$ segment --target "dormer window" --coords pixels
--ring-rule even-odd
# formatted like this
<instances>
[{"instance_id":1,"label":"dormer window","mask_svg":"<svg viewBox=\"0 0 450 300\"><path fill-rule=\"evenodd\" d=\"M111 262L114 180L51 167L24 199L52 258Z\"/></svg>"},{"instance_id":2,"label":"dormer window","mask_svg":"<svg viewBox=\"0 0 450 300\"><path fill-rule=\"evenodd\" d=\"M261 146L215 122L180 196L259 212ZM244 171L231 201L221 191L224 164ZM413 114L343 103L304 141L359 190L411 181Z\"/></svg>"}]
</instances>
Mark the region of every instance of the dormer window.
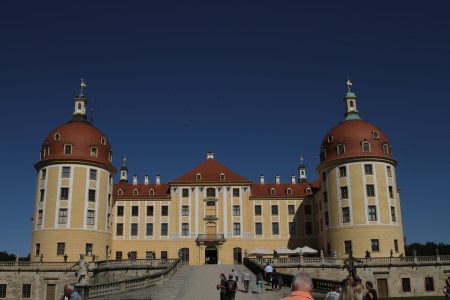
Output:
<instances>
[{"instance_id":1,"label":"dormer window","mask_svg":"<svg viewBox=\"0 0 450 300\"><path fill-rule=\"evenodd\" d=\"M220 179L221 181L225 180L225 174L223 173L220 174Z\"/></svg>"},{"instance_id":2,"label":"dormer window","mask_svg":"<svg viewBox=\"0 0 450 300\"><path fill-rule=\"evenodd\" d=\"M271 188L270 191L270 195L275 195L276 193L276 192L275 188Z\"/></svg>"},{"instance_id":3,"label":"dormer window","mask_svg":"<svg viewBox=\"0 0 450 300\"><path fill-rule=\"evenodd\" d=\"M90 156L95 157L99 156L98 155L98 148L95 146L91 146L90 151Z\"/></svg>"},{"instance_id":4,"label":"dormer window","mask_svg":"<svg viewBox=\"0 0 450 300\"><path fill-rule=\"evenodd\" d=\"M45 157L49 156L50 147L49 146L45 146L43 150L43 156Z\"/></svg>"},{"instance_id":5,"label":"dormer window","mask_svg":"<svg viewBox=\"0 0 450 300\"><path fill-rule=\"evenodd\" d=\"M134 189L133 191L133 195L137 196L139 193L138 189Z\"/></svg>"},{"instance_id":6,"label":"dormer window","mask_svg":"<svg viewBox=\"0 0 450 300\"><path fill-rule=\"evenodd\" d=\"M64 153L65 155L69 155L72 154L72 145L70 144L66 144L64 147Z\"/></svg>"},{"instance_id":7,"label":"dormer window","mask_svg":"<svg viewBox=\"0 0 450 300\"><path fill-rule=\"evenodd\" d=\"M202 174L198 173L196 175L196 180L201 180L201 175Z\"/></svg>"},{"instance_id":8,"label":"dormer window","mask_svg":"<svg viewBox=\"0 0 450 300\"><path fill-rule=\"evenodd\" d=\"M377 131L372 131L373 138L376 140L380 139L379 138L379 132Z\"/></svg>"},{"instance_id":9,"label":"dormer window","mask_svg":"<svg viewBox=\"0 0 450 300\"><path fill-rule=\"evenodd\" d=\"M345 144L341 143L340 142L337 146L337 153L340 154L345 154Z\"/></svg>"},{"instance_id":10,"label":"dormer window","mask_svg":"<svg viewBox=\"0 0 450 300\"><path fill-rule=\"evenodd\" d=\"M149 191L149 195L154 195L155 193L154 189L150 189Z\"/></svg>"},{"instance_id":11,"label":"dormer window","mask_svg":"<svg viewBox=\"0 0 450 300\"><path fill-rule=\"evenodd\" d=\"M389 149L389 145L385 142L382 144L383 148L383 153L387 155L391 154L388 152L390 152Z\"/></svg>"},{"instance_id":12,"label":"dormer window","mask_svg":"<svg viewBox=\"0 0 450 300\"><path fill-rule=\"evenodd\" d=\"M54 141L60 141L60 135L61 137L60 133L55 133L54 137Z\"/></svg>"},{"instance_id":13,"label":"dormer window","mask_svg":"<svg viewBox=\"0 0 450 300\"><path fill-rule=\"evenodd\" d=\"M370 142L369 142L366 140L365 140L361 143L362 147L362 151L365 152L370 152Z\"/></svg>"},{"instance_id":14,"label":"dormer window","mask_svg":"<svg viewBox=\"0 0 450 300\"><path fill-rule=\"evenodd\" d=\"M334 138L331 134L329 137L328 135L327 141L328 143L332 143L334 139Z\"/></svg>"},{"instance_id":15,"label":"dormer window","mask_svg":"<svg viewBox=\"0 0 450 300\"><path fill-rule=\"evenodd\" d=\"M325 159L326 161L326 149L322 148L320 154L320 159L322 163Z\"/></svg>"},{"instance_id":16,"label":"dormer window","mask_svg":"<svg viewBox=\"0 0 450 300\"><path fill-rule=\"evenodd\" d=\"M287 188L286 192L287 194L288 195L292 195L292 189L291 188Z\"/></svg>"},{"instance_id":17,"label":"dormer window","mask_svg":"<svg viewBox=\"0 0 450 300\"><path fill-rule=\"evenodd\" d=\"M307 187L305 191L307 195L311 195L312 193L312 189L309 187Z\"/></svg>"},{"instance_id":18,"label":"dormer window","mask_svg":"<svg viewBox=\"0 0 450 300\"><path fill-rule=\"evenodd\" d=\"M123 190L121 189L118 190L118 195L121 196L123 195Z\"/></svg>"},{"instance_id":19,"label":"dormer window","mask_svg":"<svg viewBox=\"0 0 450 300\"><path fill-rule=\"evenodd\" d=\"M112 161L112 152L109 152L108 155L108 159L111 163Z\"/></svg>"},{"instance_id":20,"label":"dormer window","mask_svg":"<svg viewBox=\"0 0 450 300\"><path fill-rule=\"evenodd\" d=\"M106 138L105 137L101 137L100 141L102 146L106 146Z\"/></svg>"}]
</instances>

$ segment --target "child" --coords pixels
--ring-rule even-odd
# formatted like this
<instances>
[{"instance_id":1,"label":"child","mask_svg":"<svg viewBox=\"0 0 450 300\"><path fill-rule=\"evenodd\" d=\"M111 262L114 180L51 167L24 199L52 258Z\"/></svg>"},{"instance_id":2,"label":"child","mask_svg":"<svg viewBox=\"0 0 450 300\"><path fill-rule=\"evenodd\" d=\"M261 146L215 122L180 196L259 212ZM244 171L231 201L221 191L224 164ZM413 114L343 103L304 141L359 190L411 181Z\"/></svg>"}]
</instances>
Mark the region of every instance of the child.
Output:
<instances>
[{"instance_id":1,"label":"child","mask_svg":"<svg viewBox=\"0 0 450 300\"><path fill-rule=\"evenodd\" d=\"M259 293L263 292L262 291L263 285L263 278L261 273L260 271L257 275L256 282L257 280L258 292Z\"/></svg>"}]
</instances>

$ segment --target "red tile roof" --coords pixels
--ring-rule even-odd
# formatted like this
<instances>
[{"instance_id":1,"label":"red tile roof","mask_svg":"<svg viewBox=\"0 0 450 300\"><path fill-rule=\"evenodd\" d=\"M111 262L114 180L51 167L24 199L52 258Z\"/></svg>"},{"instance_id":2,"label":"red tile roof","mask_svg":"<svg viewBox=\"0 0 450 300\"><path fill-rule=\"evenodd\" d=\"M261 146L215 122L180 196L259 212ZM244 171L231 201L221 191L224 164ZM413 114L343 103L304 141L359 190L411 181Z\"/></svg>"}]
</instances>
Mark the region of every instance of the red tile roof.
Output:
<instances>
[{"instance_id":1,"label":"red tile roof","mask_svg":"<svg viewBox=\"0 0 450 300\"><path fill-rule=\"evenodd\" d=\"M311 184L306 182L300 183L266 183L260 184L262 183L256 183L252 185L251 190L251 198L296 198L308 196L306 193L306 188L310 187L312 192L316 191ZM287 190L291 188L292 194L288 194ZM275 193L271 195L271 189L275 189Z\"/></svg>"},{"instance_id":2,"label":"red tile roof","mask_svg":"<svg viewBox=\"0 0 450 300\"><path fill-rule=\"evenodd\" d=\"M170 184L184 184L188 183L193 184L206 184L210 183L229 184L233 183L238 184L252 184L251 181L243 177L232 171L218 162L214 159L207 159L192 170L168 183ZM201 179L197 180L196 177L197 173L201 175ZM219 179L221 174L224 174L224 180Z\"/></svg>"},{"instance_id":3,"label":"red tile roof","mask_svg":"<svg viewBox=\"0 0 450 300\"><path fill-rule=\"evenodd\" d=\"M138 184L134 185L131 183L118 183L114 185L114 196L116 200L131 199L129 198L138 199L166 199L170 200L170 186L166 183L157 184L153 183L145 184ZM154 195L150 195L150 191L152 188L154 191ZM136 188L138 192L138 195L134 195L134 191ZM123 195L118 195L119 190L123 191Z\"/></svg>"}]
</instances>

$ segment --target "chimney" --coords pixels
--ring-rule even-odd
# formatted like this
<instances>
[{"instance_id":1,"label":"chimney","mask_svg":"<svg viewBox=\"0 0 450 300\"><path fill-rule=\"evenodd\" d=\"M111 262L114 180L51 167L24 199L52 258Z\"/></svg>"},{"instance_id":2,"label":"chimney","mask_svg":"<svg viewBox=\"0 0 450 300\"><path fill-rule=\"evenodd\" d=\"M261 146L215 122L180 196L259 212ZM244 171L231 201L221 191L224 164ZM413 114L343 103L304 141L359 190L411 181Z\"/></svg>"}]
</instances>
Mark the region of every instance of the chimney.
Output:
<instances>
[{"instance_id":1,"label":"chimney","mask_svg":"<svg viewBox=\"0 0 450 300\"><path fill-rule=\"evenodd\" d=\"M133 177L133 185L137 185L138 181L138 177L139 176L135 175Z\"/></svg>"},{"instance_id":2,"label":"chimney","mask_svg":"<svg viewBox=\"0 0 450 300\"><path fill-rule=\"evenodd\" d=\"M276 175L276 184L280 184L280 176L278 175Z\"/></svg>"},{"instance_id":3,"label":"chimney","mask_svg":"<svg viewBox=\"0 0 450 300\"><path fill-rule=\"evenodd\" d=\"M294 174L292 174L291 177L291 183L294 184L296 183L296 179Z\"/></svg>"},{"instance_id":4,"label":"chimney","mask_svg":"<svg viewBox=\"0 0 450 300\"><path fill-rule=\"evenodd\" d=\"M264 184L264 175L260 175L260 183L263 184Z\"/></svg>"},{"instance_id":5,"label":"chimney","mask_svg":"<svg viewBox=\"0 0 450 300\"><path fill-rule=\"evenodd\" d=\"M207 152L207 159L214 159L214 152Z\"/></svg>"},{"instance_id":6,"label":"chimney","mask_svg":"<svg viewBox=\"0 0 450 300\"><path fill-rule=\"evenodd\" d=\"M160 175L156 175L156 184L159 185L160 183Z\"/></svg>"},{"instance_id":7,"label":"chimney","mask_svg":"<svg viewBox=\"0 0 450 300\"><path fill-rule=\"evenodd\" d=\"M149 176L147 175L145 175L144 180L144 184L147 185L149 184Z\"/></svg>"}]
</instances>

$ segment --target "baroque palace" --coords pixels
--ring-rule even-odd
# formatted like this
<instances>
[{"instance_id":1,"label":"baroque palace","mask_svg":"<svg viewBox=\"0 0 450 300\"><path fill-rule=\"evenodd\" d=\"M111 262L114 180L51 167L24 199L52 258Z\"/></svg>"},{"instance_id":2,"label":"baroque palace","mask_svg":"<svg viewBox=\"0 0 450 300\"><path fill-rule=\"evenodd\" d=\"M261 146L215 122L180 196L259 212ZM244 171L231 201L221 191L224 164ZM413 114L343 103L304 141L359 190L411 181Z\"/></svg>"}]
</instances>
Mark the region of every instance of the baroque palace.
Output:
<instances>
[{"instance_id":1,"label":"baroque palace","mask_svg":"<svg viewBox=\"0 0 450 300\"><path fill-rule=\"evenodd\" d=\"M271 183L262 176L259 182L253 182L227 168L216 160L212 152L207 153L206 159L193 169L168 182L161 182L159 175L152 181L147 175L140 183L137 176L130 178L125 160L119 171L120 182L114 184L113 177L117 171L112 162L112 147L106 135L89 122L86 113L87 101L83 81L80 94L75 97L72 118L49 133L43 142L39 160L35 165L37 177L32 239L31 261L63 261L64 257L77 258L81 253L99 260L137 258L174 258L180 256L189 264L218 263L240 263L245 255L257 248L276 249L284 247L292 249L306 245L323 251L325 256L350 254L361 257L369 250L374 258L405 253L400 203L395 171L396 161L392 158L391 145L383 131L360 117L358 113L356 95L349 88L344 98L345 118L326 134L320 146L320 163L317 167L318 174L312 182L307 180L306 167L300 162L297 176L293 175L288 182L282 182L278 176Z\"/></svg>"}]
</instances>

